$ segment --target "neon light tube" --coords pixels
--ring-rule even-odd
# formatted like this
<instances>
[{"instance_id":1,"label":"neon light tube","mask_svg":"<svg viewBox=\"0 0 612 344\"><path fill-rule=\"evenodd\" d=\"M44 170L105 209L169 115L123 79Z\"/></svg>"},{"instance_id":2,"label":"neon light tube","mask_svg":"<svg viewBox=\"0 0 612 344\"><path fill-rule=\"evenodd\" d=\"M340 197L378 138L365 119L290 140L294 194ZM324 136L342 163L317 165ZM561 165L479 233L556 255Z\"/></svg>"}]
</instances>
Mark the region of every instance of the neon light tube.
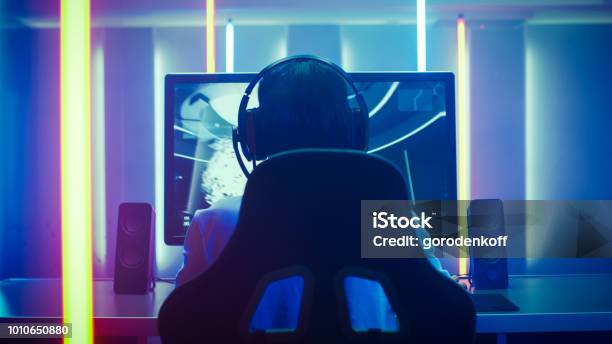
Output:
<instances>
[{"instance_id":1,"label":"neon light tube","mask_svg":"<svg viewBox=\"0 0 612 344\"><path fill-rule=\"evenodd\" d=\"M426 7L425 0L416 0L417 24L417 70L421 72L426 71Z\"/></svg>"},{"instance_id":2,"label":"neon light tube","mask_svg":"<svg viewBox=\"0 0 612 344\"><path fill-rule=\"evenodd\" d=\"M168 269L171 264L171 259L167 253L168 249L164 242L164 228L165 224L164 209L164 176L165 160L164 153L165 139L164 134L165 130L164 109L164 73L166 69L162 47L155 47L153 53L153 66L154 110L154 138L155 162L154 166L155 182L155 205L156 209L155 220L155 270L157 277Z\"/></svg>"},{"instance_id":3,"label":"neon light tube","mask_svg":"<svg viewBox=\"0 0 612 344\"><path fill-rule=\"evenodd\" d=\"M470 124L468 99L469 93L467 50L467 42L465 22L462 16L457 20L457 117L457 125L458 160L459 178L459 197L466 200L470 198Z\"/></svg>"},{"instance_id":4,"label":"neon light tube","mask_svg":"<svg viewBox=\"0 0 612 344\"><path fill-rule=\"evenodd\" d=\"M464 18L460 16L457 21L457 154L458 184L458 199L463 200L470 200L470 132L469 97L468 64L468 56L466 27ZM459 258L459 274L464 275L468 273L468 263L467 252L463 252L462 257ZM466 220L460 221L460 235L467 235L467 225ZM460 214L465 214L467 210L465 206L466 202L459 202L464 205L459 210ZM466 219L462 215L461 219Z\"/></svg>"},{"instance_id":5,"label":"neon light tube","mask_svg":"<svg viewBox=\"0 0 612 344\"><path fill-rule=\"evenodd\" d=\"M226 25L225 31L226 39L226 53L225 57L226 67L226 72L230 73L234 73L234 26L230 19Z\"/></svg>"},{"instance_id":6,"label":"neon light tube","mask_svg":"<svg viewBox=\"0 0 612 344\"><path fill-rule=\"evenodd\" d=\"M61 197L63 317L65 323L72 323L72 339L65 339L65 343L93 343L92 268L92 216L91 163L90 34L90 8L88 0L62 0L60 7L60 109Z\"/></svg>"},{"instance_id":7,"label":"neon light tube","mask_svg":"<svg viewBox=\"0 0 612 344\"><path fill-rule=\"evenodd\" d=\"M216 70L215 43L215 0L206 0L206 61L206 71L209 73L214 73Z\"/></svg>"}]
</instances>

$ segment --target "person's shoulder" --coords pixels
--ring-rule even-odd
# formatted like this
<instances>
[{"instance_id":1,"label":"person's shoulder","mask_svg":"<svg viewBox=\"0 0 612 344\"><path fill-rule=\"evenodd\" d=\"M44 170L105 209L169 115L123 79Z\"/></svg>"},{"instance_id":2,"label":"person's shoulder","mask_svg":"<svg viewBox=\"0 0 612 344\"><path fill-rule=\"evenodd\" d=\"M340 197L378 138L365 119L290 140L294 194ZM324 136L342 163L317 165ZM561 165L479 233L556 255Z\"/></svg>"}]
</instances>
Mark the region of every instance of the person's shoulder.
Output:
<instances>
[{"instance_id":1,"label":"person's shoulder","mask_svg":"<svg viewBox=\"0 0 612 344\"><path fill-rule=\"evenodd\" d=\"M206 209L197 210L194 215L193 221L194 221L202 228L206 227L206 223L212 220L216 221L220 220L233 221L238 218L242 197L238 196L234 197L229 197L219 200Z\"/></svg>"},{"instance_id":2,"label":"person's shoulder","mask_svg":"<svg viewBox=\"0 0 612 344\"><path fill-rule=\"evenodd\" d=\"M227 211L238 212L241 204L242 198L241 196L234 196L232 197L227 197L219 200L212 205L206 210L217 211Z\"/></svg>"}]
</instances>

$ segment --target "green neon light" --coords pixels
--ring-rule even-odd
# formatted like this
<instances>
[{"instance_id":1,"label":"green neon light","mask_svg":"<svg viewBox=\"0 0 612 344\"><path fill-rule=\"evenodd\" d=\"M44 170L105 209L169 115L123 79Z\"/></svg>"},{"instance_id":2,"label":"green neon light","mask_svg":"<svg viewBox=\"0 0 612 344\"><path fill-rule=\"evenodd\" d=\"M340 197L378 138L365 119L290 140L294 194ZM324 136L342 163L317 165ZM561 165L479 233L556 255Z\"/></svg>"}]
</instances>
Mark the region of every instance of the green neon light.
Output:
<instances>
[{"instance_id":1,"label":"green neon light","mask_svg":"<svg viewBox=\"0 0 612 344\"><path fill-rule=\"evenodd\" d=\"M90 8L88 0L62 0L60 7L60 65L61 113L60 117L61 143L61 209L62 233L63 312L64 322L72 324L72 339L65 339L65 343L93 343L92 268L92 224L91 157L90 40Z\"/></svg>"}]
</instances>

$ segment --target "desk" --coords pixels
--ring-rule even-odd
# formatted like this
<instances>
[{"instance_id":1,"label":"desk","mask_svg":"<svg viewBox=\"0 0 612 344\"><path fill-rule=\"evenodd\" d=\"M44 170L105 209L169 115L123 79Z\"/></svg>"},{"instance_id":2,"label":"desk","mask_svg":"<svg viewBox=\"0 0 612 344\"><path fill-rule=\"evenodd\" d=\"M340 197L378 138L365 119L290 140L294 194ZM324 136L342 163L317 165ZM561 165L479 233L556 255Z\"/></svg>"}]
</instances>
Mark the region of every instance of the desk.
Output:
<instances>
[{"instance_id":1,"label":"desk","mask_svg":"<svg viewBox=\"0 0 612 344\"><path fill-rule=\"evenodd\" d=\"M154 292L144 295L116 295L113 291L113 280L95 280L94 285L94 317L95 335L100 336L132 336L136 337L157 336L157 316L161 305L174 288L174 284L166 282L157 282ZM11 321L18 322L24 319L46 322L58 321L62 314L62 302L61 279L9 279L0 281L0 321Z\"/></svg>"},{"instance_id":2,"label":"desk","mask_svg":"<svg viewBox=\"0 0 612 344\"><path fill-rule=\"evenodd\" d=\"M477 318L477 333L506 333L588 331L612 331L612 274L604 275L576 275L554 276L514 276L509 279L509 288L504 290L481 291L477 293L500 293L519 307L521 311L513 312L489 313L478 313Z\"/></svg>"},{"instance_id":3,"label":"desk","mask_svg":"<svg viewBox=\"0 0 612 344\"><path fill-rule=\"evenodd\" d=\"M612 331L612 275L582 275L578 276L518 276L510 278L508 290L482 291L478 293L501 293L521 308L519 312L488 313L478 313L477 318L477 332L503 334L511 333L534 332L593 331ZM97 336L136 336L141 337L158 335L156 318L162 303L174 288L173 284L165 282L158 282L154 292L147 295L114 295L112 288L112 281L94 281L94 323ZM19 321L24 318L40 321L57 321L61 316L61 282L57 279L10 279L0 281L0 321Z\"/></svg>"}]
</instances>

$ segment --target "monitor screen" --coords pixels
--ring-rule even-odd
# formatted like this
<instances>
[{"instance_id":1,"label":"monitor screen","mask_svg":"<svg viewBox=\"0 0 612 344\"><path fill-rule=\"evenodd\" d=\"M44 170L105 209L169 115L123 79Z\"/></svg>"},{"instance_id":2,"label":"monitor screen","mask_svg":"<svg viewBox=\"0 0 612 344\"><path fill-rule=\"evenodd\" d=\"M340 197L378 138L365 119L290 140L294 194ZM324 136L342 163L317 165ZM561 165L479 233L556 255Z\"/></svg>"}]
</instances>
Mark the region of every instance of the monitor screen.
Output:
<instances>
[{"instance_id":1,"label":"monitor screen","mask_svg":"<svg viewBox=\"0 0 612 344\"><path fill-rule=\"evenodd\" d=\"M172 245L181 245L195 211L209 207L224 197L241 196L247 179L237 163L232 144L232 128L236 125L238 108L244 90L255 74L185 74L167 75L165 85L165 202L164 206L165 226L165 243ZM383 157L395 164L405 177L409 195L413 199L456 199L457 192L456 177L455 125L454 104L454 78L452 73L435 72L431 73L349 73L363 96L369 109L369 152ZM257 87L250 98L249 107L257 106Z\"/></svg>"}]
</instances>

